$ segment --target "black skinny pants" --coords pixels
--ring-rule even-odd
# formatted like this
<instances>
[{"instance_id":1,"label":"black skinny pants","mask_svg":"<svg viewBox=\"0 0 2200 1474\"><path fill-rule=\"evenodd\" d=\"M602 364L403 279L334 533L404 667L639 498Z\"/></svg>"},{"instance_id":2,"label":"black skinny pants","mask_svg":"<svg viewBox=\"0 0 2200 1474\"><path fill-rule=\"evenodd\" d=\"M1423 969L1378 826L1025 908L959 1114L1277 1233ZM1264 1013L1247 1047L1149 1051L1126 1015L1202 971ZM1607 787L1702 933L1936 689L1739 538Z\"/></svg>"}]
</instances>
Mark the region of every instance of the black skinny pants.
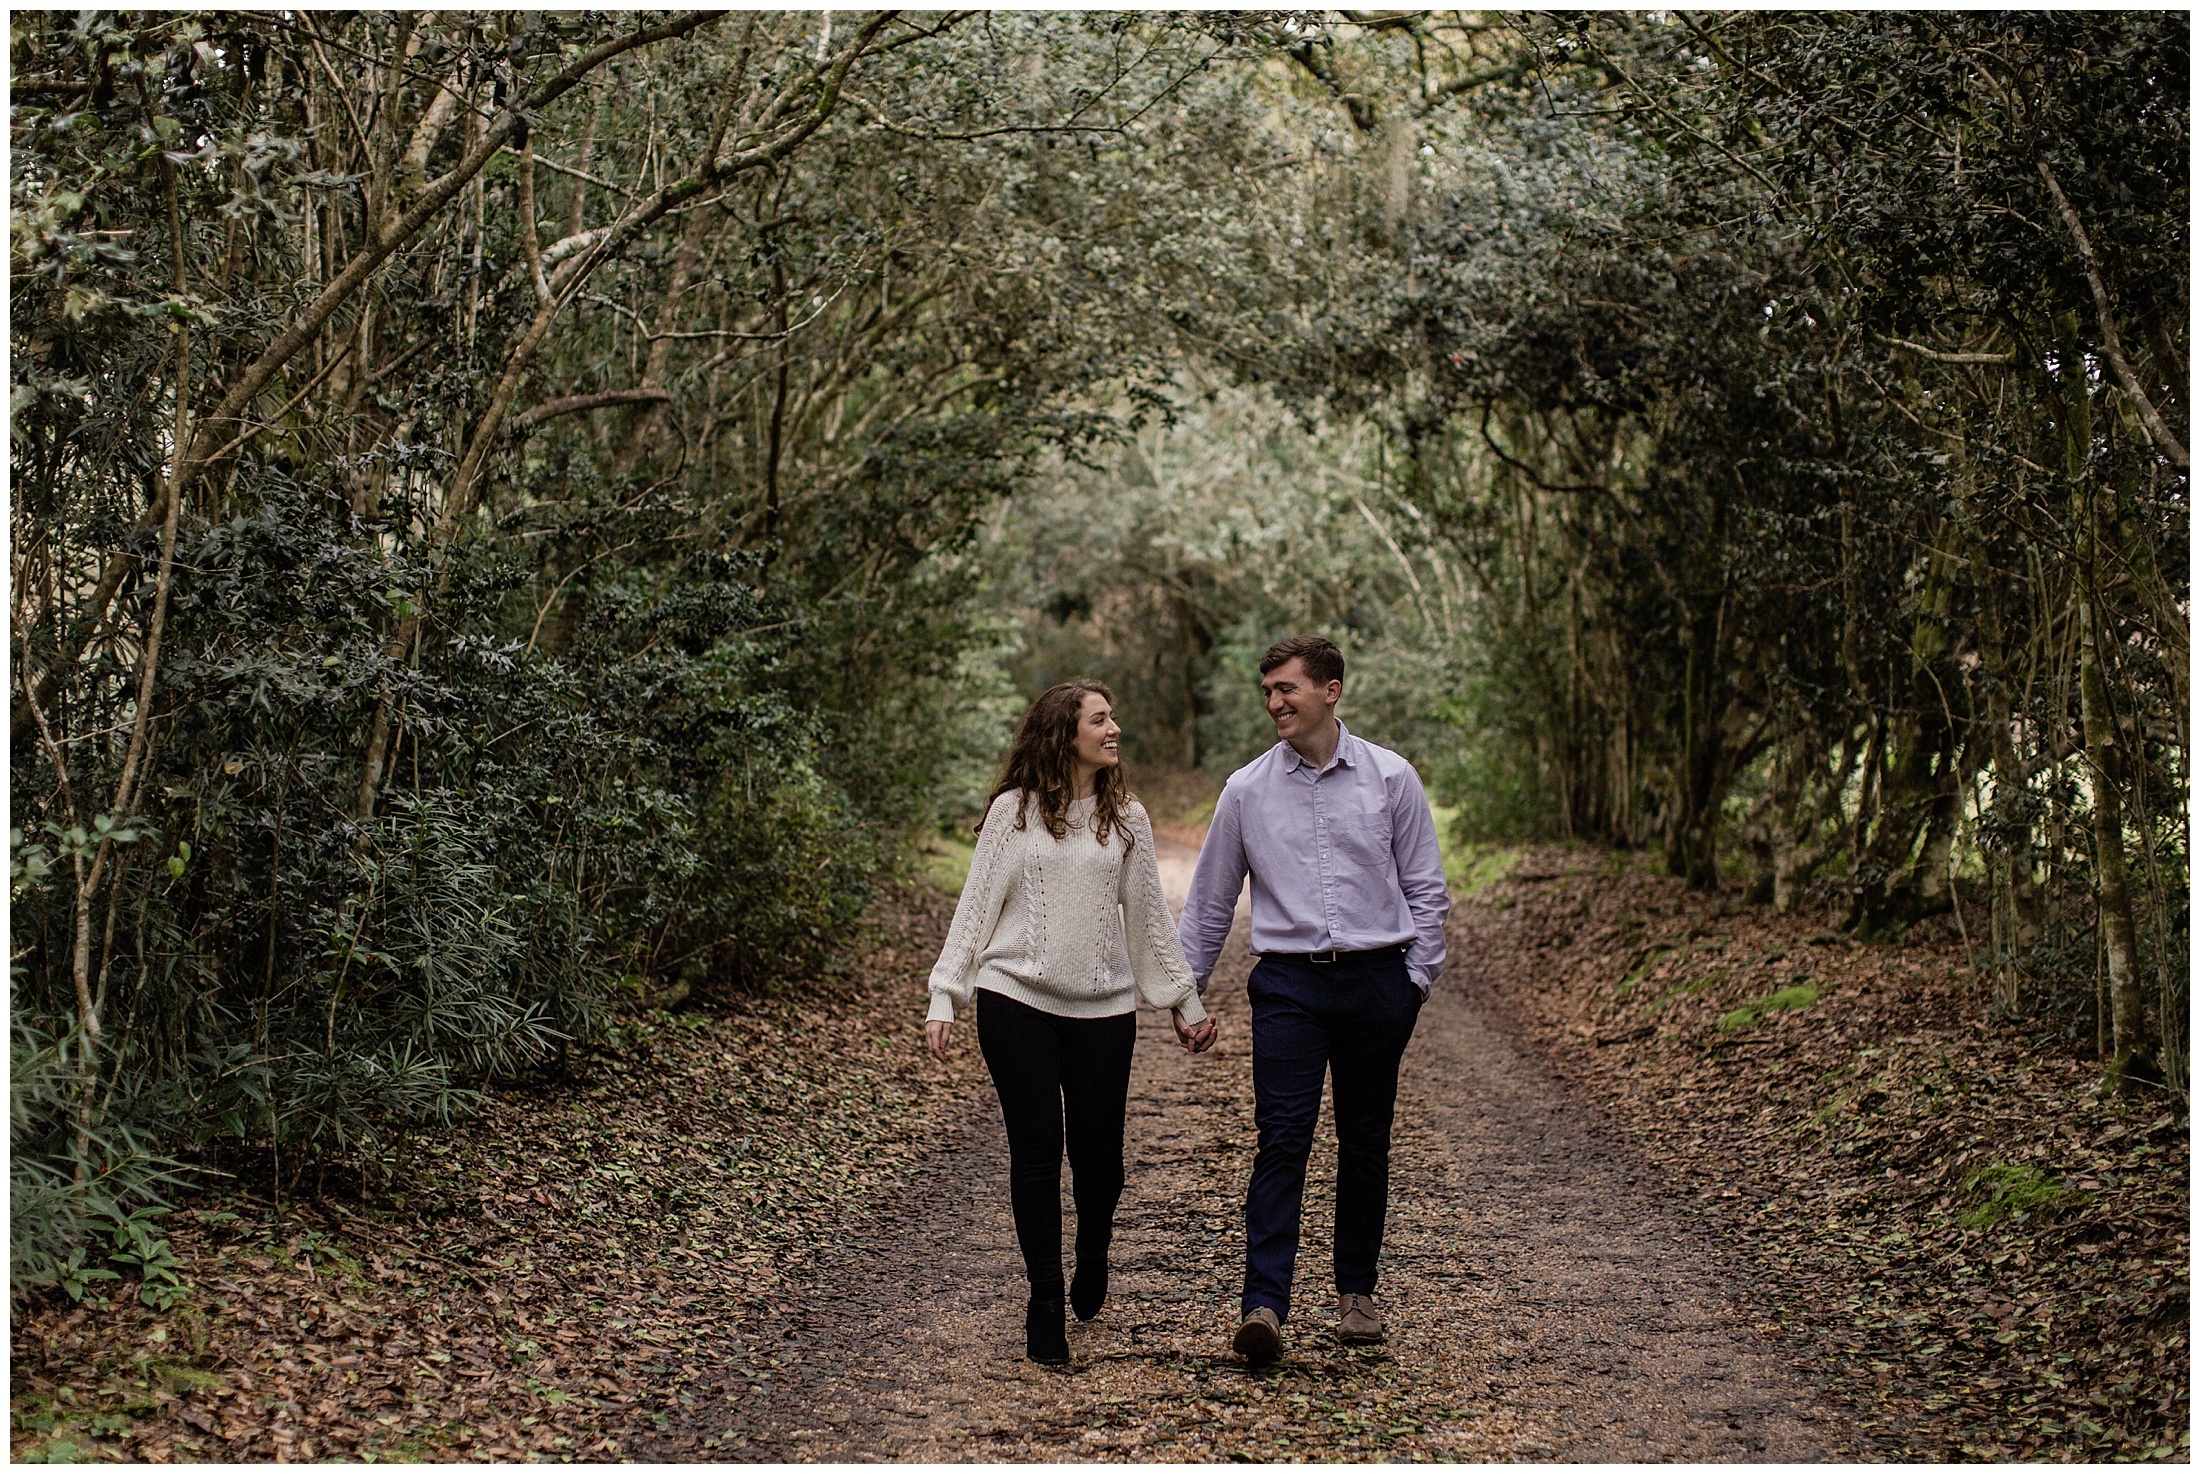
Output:
<instances>
[{"instance_id":1,"label":"black skinny pants","mask_svg":"<svg viewBox=\"0 0 2200 1474\"><path fill-rule=\"evenodd\" d=\"M979 1042L1000 1099L1010 1150L1010 1192L1012 1211L1033 1297L1062 1296L1060 1170L1065 1144L1072 1171L1080 1258L1106 1255L1113 1218L1124 1185L1123 1142L1129 1077L1137 1026L1135 1011L1093 1020L1054 1015L982 988L975 995Z\"/></svg>"}]
</instances>

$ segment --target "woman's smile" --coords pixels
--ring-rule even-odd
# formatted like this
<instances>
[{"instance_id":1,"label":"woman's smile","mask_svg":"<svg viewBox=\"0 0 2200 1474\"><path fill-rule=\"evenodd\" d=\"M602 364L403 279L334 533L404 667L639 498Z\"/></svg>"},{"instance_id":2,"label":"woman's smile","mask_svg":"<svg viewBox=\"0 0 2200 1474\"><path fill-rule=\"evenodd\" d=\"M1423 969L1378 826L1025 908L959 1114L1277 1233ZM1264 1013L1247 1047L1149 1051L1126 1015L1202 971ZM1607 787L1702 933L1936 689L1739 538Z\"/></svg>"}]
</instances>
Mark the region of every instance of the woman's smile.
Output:
<instances>
[{"instance_id":1,"label":"woman's smile","mask_svg":"<svg viewBox=\"0 0 2200 1474\"><path fill-rule=\"evenodd\" d=\"M1078 793L1087 793L1091 774L1100 769L1120 765L1119 742L1121 729L1114 719L1110 702L1098 693L1087 693L1083 699L1073 742L1074 758L1078 768Z\"/></svg>"}]
</instances>

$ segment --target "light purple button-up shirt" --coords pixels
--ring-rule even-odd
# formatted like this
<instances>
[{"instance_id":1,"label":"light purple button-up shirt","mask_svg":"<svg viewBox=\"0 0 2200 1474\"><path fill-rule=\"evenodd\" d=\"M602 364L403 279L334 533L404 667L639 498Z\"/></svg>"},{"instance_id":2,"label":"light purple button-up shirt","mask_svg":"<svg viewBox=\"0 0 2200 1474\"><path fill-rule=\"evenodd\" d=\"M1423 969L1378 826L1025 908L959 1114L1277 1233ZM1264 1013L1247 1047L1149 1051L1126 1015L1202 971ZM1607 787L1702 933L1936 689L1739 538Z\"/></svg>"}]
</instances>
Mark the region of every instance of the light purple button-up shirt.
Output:
<instances>
[{"instance_id":1,"label":"light purple button-up shirt","mask_svg":"<svg viewBox=\"0 0 2200 1474\"><path fill-rule=\"evenodd\" d=\"M1444 923L1450 903L1432 816L1416 770L1400 755L1352 736L1341 724L1337 752L1319 773L1285 741L1230 775L1199 856L1179 925L1180 943L1202 993L1230 929L1240 888L1251 873L1251 949L1255 954L1370 950L1409 941L1405 966L1424 996L1445 965Z\"/></svg>"}]
</instances>

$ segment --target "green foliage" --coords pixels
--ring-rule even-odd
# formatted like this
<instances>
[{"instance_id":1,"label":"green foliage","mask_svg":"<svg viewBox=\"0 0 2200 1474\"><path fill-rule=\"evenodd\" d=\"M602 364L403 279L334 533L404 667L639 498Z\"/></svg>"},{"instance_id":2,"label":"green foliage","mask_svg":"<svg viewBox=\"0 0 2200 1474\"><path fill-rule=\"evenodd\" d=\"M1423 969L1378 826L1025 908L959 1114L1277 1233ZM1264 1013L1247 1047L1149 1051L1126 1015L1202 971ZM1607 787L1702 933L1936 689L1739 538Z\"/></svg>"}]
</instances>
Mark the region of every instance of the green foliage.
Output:
<instances>
[{"instance_id":1,"label":"green foliage","mask_svg":"<svg viewBox=\"0 0 2200 1474\"><path fill-rule=\"evenodd\" d=\"M1435 790L1486 838L1552 834L1662 850L1667 869L1708 890L1735 878L1777 909L1830 905L1857 936L1891 936L1950 909L1966 876L2004 1009L2153 1076L2156 1049L2181 1083L2188 946L2186 377L2189 27L2153 13L2056 16L1648 12L1538 17L1497 34L1437 16L1377 27L1334 22L1300 60L1299 108L1267 99L1314 166L1257 199L1269 234L1294 245L1260 281L1206 273L1188 333L1303 413L1374 415L1396 453L1385 476L1442 565L1459 570L1461 637L1440 648L1440 740L1413 747ZM1341 553L1340 528L1300 518L1323 557ZM1374 625L1395 637L1413 624L1393 599Z\"/></svg>"},{"instance_id":2,"label":"green foliage","mask_svg":"<svg viewBox=\"0 0 2200 1474\"><path fill-rule=\"evenodd\" d=\"M148 1151L130 1122L82 1095L82 1074L73 1056L82 1048L81 1035L51 1036L19 1007L11 1017L11 1161L10 1165L11 1285L17 1293L34 1286L58 1286L76 1301L98 1296L97 1285L121 1277L93 1255L92 1236L103 1229L141 1226L174 1179L174 1162ZM136 1248L134 1238L115 1247Z\"/></svg>"},{"instance_id":3,"label":"green foliage","mask_svg":"<svg viewBox=\"0 0 2200 1474\"><path fill-rule=\"evenodd\" d=\"M153 1219L168 1211L164 1208L144 1207L125 1215L115 1214L106 1228L112 1245L108 1263L122 1265L135 1273L139 1282L138 1299L157 1311L167 1311L187 1299L192 1291L182 1278L168 1241L154 1232Z\"/></svg>"},{"instance_id":4,"label":"green foliage","mask_svg":"<svg viewBox=\"0 0 2200 1474\"><path fill-rule=\"evenodd\" d=\"M1716 1025L1723 1032L1731 1032L1754 1026L1771 1014L1782 1011L1806 1009L1818 1003L1821 993L1816 984L1805 982L1777 990L1763 998L1741 1006L1721 1016Z\"/></svg>"},{"instance_id":5,"label":"green foliage","mask_svg":"<svg viewBox=\"0 0 2200 1474\"><path fill-rule=\"evenodd\" d=\"M174 1162L144 1150L127 1124L116 1124L78 1094L82 1076L65 1056L84 1047L80 1037L51 1040L19 1011L14 1017L11 1056L11 1284L17 1294L38 1285L57 1288L79 1303L105 1304L108 1286L133 1278L141 1303L167 1310L190 1295L167 1240L155 1231L155 1220L167 1211L159 1195L177 1180Z\"/></svg>"},{"instance_id":6,"label":"green foliage","mask_svg":"<svg viewBox=\"0 0 2200 1474\"><path fill-rule=\"evenodd\" d=\"M1972 1170L1964 1179L1963 1190L1976 1196L1978 1201L1959 1218L1967 1228L1985 1228L2007 1217L2024 1217L2055 1208L2073 1195L2045 1172L2031 1165L1986 1164Z\"/></svg>"},{"instance_id":7,"label":"green foliage","mask_svg":"<svg viewBox=\"0 0 2200 1474\"><path fill-rule=\"evenodd\" d=\"M1439 808L1435 813L1443 843L1446 877L1453 892L1460 897L1471 897L1510 874L1524 854L1519 848L1462 841L1459 837L1457 812Z\"/></svg>"},{"instance_id":8,"label":"green foliage","mask_svg":"<svg viewBox=\"0 0 2200 1474\"><path fill-rule=\"evenodd\" d=\"M873 836L840 793L815 775L798 774L762 793L729 792L704 812L698 892L690 914L715 931L713 974L758 985L784 976L813 976L830 962L869 897L869 880L878 865Z\"/></svg>"},{"instance_id":9,"label":"green foliage","mask_svg":"<svg viewBox=\"0 0 2200 1474\"><path fill-rule=\"evenodd\" d=\"M967 880L969 869L974 860L975 844L964 834L952 830L924 836L915 847L916 865L920 877L944 895L958 898Z\"/></svg>"},{"instance_id":10,"label":"green foliage","mask_svg":"<svg viewBox=\"0 0 2200 1474\"><path fill-rule=\"evenodd\" d=\"M1219 18L738 15L344 13L304 31L269 13L96 13L17 16L11 446L18 587L11 862L18 1027L102 1046L34 1045L18 1073L16 1282L54 1282L94 1226L136 1206L77 1169L93 1141L127 1182L135 1145L243 1147L283 1179L450 1120L492 1081L557 1063L604 1026L614 980L755 987L827 971L884 853L982 789L1012 711L980 542L990 514L1046 460L1084 455L1127 431L1092 408L1096 385L1146 414L1163 369L1155 318L1125 290L1201 244L1185 177L1228 183L1244 156L1235 86L1209 74L1271 53L1265 21ZM133 1244L133 1269L162 1294L158 1257ZM21 1081L45 1091L26 1137Z\"/></svg>"},{"instance_id":11,"label":"green foliage","mask_svg":"<svg viewBox=\"0 0 2200 1474\"><path fill-rule=\"evenodd\" d=\"M1130 761L1170 769L1200 768L1218 780L1275 743L1258 688L1258 659L1277 638L1307 630L1336 638L1348 657L1344 717L1356 732L1442 771L1455 739L1447 701L1458 600L1457 574L1430 545L1415 510L1384 480L1386 451L1379 426L1313 409L1303 419L1273 394L1188 376L1172 388L1179 404L1169 420L1127 428L1125 443L1106 456L1056 463L1012 508L992 551L1003 567L995 594L1021 621L1024 644L1010 667L1027 698L1058 680L1090 674L1114 688Z\"/></svg>"}]
</instances>

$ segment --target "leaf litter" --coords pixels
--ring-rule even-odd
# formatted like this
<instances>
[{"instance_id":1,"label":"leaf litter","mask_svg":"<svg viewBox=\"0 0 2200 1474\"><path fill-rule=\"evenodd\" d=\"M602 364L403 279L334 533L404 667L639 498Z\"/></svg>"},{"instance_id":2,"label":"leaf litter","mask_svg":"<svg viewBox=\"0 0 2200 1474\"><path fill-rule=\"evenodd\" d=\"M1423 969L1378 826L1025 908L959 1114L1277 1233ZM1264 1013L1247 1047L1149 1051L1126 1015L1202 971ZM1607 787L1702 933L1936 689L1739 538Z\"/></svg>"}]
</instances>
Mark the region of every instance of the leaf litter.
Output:
<instances>
[{"instance_id":1,"label":"leaf litter","mask_svg":"<svg viewBox=\"0 0 2200 1474\"><path fill-rule=\"evenodd\" d=\"M820 1257L857 1236L907 1172L944 1135L983 1073L973 1050L944 1070L920 1052L912 1010L951 907L929 891L899 890L874 905L850 977L770 996L733 998L695 1012L632 1015L565 1080L498 1088L479 1117L421 1145L393 1174L394 1187L275 1206L259 1194L217 1185L162 1221L192 1296L162 1312L121 1293L106 1309L42 1301L18 1306L12 1334L14 1457L143 1461L612 1459L682 1411L703 1368L730 1359L769 1364L787 1314Z\"/></svg>"},{"instance_id":2,"label":"leaf litter","mask_svg":"<svg viewBox=\"0 0 2200 1474\"><path fill-rule=\"evenodd\" d=\"M1481 959L1474 986L1574 1090L1594 1100L1710 1228L1742 1249L1784 1332L1828 1361L1856 1419L1886 1457L1939 1459L2182 1460L2189 1457L2189 1139L2185 1110L2160 1090L2105 1091L2100 1062L2046 1046L2016 1025L1989 1022L1986 985L1969 971L1959 938L1921 925L1900 945L1858 945L1813 919L1736 906L1586 848L1529 853L1509 879L1462 900L1453 925Z\"/></svg>"}]
</instances>

